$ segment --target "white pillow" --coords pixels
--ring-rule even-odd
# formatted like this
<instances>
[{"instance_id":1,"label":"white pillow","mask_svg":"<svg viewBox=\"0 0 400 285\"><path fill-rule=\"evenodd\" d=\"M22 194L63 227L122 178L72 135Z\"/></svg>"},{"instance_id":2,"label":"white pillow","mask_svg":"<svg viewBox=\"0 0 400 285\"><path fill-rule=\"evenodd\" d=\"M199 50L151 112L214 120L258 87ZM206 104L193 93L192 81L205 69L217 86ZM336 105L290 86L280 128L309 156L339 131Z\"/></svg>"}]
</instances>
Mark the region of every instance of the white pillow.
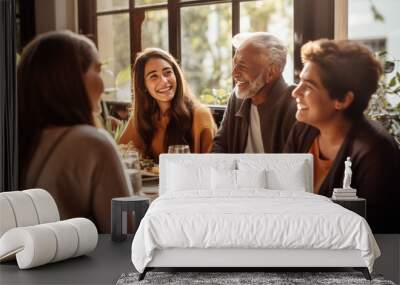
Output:
<instances>
[{"instance_id":1,"label":"white pillow","mask_svg":"<svg viewBox=\"0 0 400 285\"><path fill-rule=\"evenodd\" d=\"M308 172L307 166L304 160L296 160L277 158L270 158L266 159L242 159L238 160L238 169L241 170L256 171L262 169L266 169L266 175L267 189L276 190L301 191L306 191L308 183L306 175Z\"/></svg>"},{"instance_id":2,"label":"white pillow","mask_svg":"<svg viewBox=\"0 0 400 285\"><path fill-rule=\"evenodd\" d=\"M167 187L168 191L181 191L197 189L211 189L211 176L210 178L211 167L201 166L196 166L192 165L188 166L183 164L169 162L168 166L168 170Z\"/></svg>"},{"instance_id":3,"label":"white pillow","mask_svg":"<svg viewBox=\"0 0 400 285\"><path fill-rule=\"evenodd\" d=\"M284 169L274 169L267 171L267 179L268 183L267 184L269 189L276 190L300 191L306 192L306 187L307 183L305 175L304 163L299 164L294 168Z\"/></svg>"},{"instance_id":4,"label":"white pillow","mask_svg":"<svg viewBox=\"0 0 400 285\"><path fill-rule=\"evenodd\" d=\"M221 189L228 190L236 190L242 188L266 188L267 184L266 177L266 170L240 170L218 169L212 168L212 189L215 190Z\"/></svg>"},{"instance_id":5,"label":"white pillow","mask_svg":"<svg viewBox=\"0 0 400 285\"><path fill-rule=\"evenodd\" d=\"M226 169L220 169L212 168L212 172L211 170L212 176L212 189L215 190L221 189L230 190L236 190L237 187L236 170Z\"/></svg>"},{"instance_id":6,"label":"white pillow","mask_svg":"<svg viewBox=\"0 0 400 285\"><path fill-rule=\"evenodd\" d=\"M262 170L236 170L237 187L240 188L265 188L267 187L267 183L266 170L264 169Z\"/></svg>"}]
</instances>

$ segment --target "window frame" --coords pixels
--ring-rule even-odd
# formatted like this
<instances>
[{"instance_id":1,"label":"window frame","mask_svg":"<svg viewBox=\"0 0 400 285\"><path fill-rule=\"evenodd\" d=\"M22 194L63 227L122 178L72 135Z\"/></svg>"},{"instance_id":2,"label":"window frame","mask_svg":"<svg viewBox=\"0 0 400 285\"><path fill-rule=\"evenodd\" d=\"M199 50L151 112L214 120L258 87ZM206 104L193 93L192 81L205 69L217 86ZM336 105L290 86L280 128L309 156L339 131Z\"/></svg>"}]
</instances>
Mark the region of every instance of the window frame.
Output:
<instances>
[{"instance_id":1,"label":"window frame","mask_svg":"<svg viewBox=\"0 0 400 285\"><path fill-rule=\"evenodd\" d=\"M169 52L179 61L181 61L180 12L183 7L201 6L215 4L232 3L232 36L239 32L240 2L256 1L254 0L189 0L182 2L178 0L168 0L164 3L135 6L135 0L129 0L129 7L122 9L115 9L97 12L97 0L78 0L78 18L79 32L88 35L97 44L97 16L113 15L125 13L129 13L130 31L130 44L131 64L133 64L137 53L142 50L141 43L141 25L144 19L145 12L155 10L167 10L168 18L168 28Z\"/></svg>"},{"instance_id":2,"label":"window frame","mask_svg":"<svg viewBox=\"0 0 400 285\"><path fill-rule=\"evenodd\" d=\"M130 29L130 44L131 64L133 64L135 59L136 53L141 50L141 23L144 19L144 13L150 10L167 9L168 17L168 29L169 51L179 62L181 59L180 14L181 8L195 6L228 3L232 3L232 36L240 32L240 3L256 1L258 0L189 0L182 2L179 0L168 0L164 3L156 4L149 4L136 7L135 0L128 0L129 4L128 8L97 12L97 4L96 0L78 0L78 20L79 32L87 35L94 40L97 46L97 16L118 14L123 13L129 13ZM301 46L308 41L320 38L326 38L333 39L335 36L335 14L342 11L335 11L335 0L327 0L323 1L315 0L293 0L294 10L294 32L293 36L294 42L294 82L298 82L298 77L302 67L300 56Z\"/></svg>"},{"instance_id":3,"label":"window frame","mask_svg":"<svg viewBox=\"0 0 400 285\"><path fill-rule=\"evenodd\" d=\"M131 65L134 62L136 53L141 50L141 24L140 19L135 21L141 13L143 19L144 13L150 10L167 9L168 17L168 29L169 51L179 62L181 60L180 14L181 8L195 6L226 3L232 3L232 36L240 32L240 3L256 1L258 0L189 0L182 2L179 0L167 0L166 3L155 4L151 4L135 7L135 0L129 0L129 7L124 9L119 9L97 12L96 0L78 0L79 26L80 33L86 34L94 40L97 46L97 16L124 13L129 13L130 25L130 43ZM335 36L335 0L327 0L323 1L315 0L294 0L294 35L294 81L298 83L298 76L302 68L300 53L301 46L308 41L320 38L326 38L333 39Z\"/></svg>"}]
</instances>

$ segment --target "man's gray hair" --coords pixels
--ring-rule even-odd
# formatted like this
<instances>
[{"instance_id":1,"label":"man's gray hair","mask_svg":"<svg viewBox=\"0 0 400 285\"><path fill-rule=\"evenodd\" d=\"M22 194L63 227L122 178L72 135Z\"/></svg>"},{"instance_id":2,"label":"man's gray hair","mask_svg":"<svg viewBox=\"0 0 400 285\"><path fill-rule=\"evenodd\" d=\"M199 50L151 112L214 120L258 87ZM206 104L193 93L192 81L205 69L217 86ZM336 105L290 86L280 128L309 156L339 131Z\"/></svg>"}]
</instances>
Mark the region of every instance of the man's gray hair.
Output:
<instances>
[{"instance_id":1,"label":"man's gray hair","mask_svg":"<svg viewBox=\"0 0 400 285\"><path fill-rule=\"evenodd\" d=\"M282 73L284 69L286 62L287 53L287 49L284 43L280 39L273 35L269 33L265 32L254 32L252 33L240 33L235 35L232 39L232 43L235 49L239 48L243 43L249 43L256 48L261 50L264 52L259 56L263 56L269 63L277 67L280 73Z\"/></svg>"}]
</instances>

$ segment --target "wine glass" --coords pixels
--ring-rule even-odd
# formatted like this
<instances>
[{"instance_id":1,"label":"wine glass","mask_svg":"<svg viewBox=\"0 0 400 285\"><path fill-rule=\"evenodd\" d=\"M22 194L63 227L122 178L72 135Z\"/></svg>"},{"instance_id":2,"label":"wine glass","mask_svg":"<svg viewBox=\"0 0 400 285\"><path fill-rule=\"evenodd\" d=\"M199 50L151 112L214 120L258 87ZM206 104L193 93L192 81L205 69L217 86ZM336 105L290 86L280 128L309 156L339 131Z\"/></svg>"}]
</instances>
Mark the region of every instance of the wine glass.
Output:
<instances>
[{"instance_id":1,"label":"wine glass","mask_svg":"<svg viewBox=\"0 0 400 285\"><path fill-rule=\"evenodd\" d=\"M124 151L122 159L128 169L140 169L139 153L135 150L129 150L125 152Z\"/></svg>"}]
</instances>

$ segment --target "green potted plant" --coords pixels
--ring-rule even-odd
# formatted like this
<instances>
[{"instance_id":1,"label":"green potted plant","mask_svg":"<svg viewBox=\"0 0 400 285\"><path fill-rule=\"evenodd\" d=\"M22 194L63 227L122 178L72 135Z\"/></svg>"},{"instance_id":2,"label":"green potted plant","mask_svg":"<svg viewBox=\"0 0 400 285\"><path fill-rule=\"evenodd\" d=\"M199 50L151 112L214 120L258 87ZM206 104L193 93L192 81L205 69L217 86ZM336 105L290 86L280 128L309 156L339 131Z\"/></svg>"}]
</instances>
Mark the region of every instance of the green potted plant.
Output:
<instances>
[{"instance_id":1,"label":"green potted plant","mask_svg":"<svg viewBox=\"0 0 400 285\"><path fill-rule=\"evenodd\" d=\"M377 92L373 95L370 101L369 106L366 112L367 116L382 123L382 124L394 138L400 147L400 72L393 73L395 67L395 63L400 61L398 60L389 61L385 60L388 52L381 52L377 54L383 63L384 73L380 81ZM386 74L392 74L389 78Z\"/></svg>"}]
</instances>

